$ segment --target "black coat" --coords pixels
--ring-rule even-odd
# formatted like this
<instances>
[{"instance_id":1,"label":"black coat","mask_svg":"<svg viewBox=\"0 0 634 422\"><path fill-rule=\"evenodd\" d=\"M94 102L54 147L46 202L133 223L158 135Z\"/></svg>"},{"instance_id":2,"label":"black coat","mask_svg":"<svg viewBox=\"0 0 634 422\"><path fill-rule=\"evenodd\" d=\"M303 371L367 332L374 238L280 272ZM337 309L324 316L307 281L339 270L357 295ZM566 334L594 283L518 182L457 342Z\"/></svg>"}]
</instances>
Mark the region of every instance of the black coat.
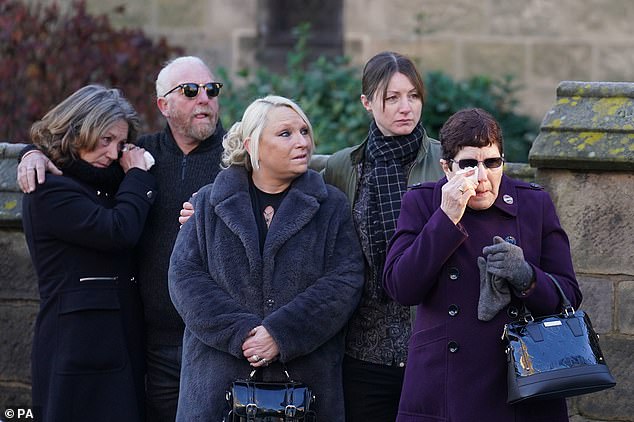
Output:
<instances>
[{"instance_id":1,"label":"black coat","mask_svg":"<svg viewBox=\"0 0 634 422\"><path fill-rule=\"evenodd\" d=\"M114 196L72 177L48 175L44 184L23 199L23 218L24 232L39 282L40 308L36 322L32 354L32 385L33 403L39 422L104 421L141 421L144 415L144 362L143 315L135 277L132 249L138 240L155 194L156 185L153 176L142 170L130 169Z\"/></svg>"}]
</instances>

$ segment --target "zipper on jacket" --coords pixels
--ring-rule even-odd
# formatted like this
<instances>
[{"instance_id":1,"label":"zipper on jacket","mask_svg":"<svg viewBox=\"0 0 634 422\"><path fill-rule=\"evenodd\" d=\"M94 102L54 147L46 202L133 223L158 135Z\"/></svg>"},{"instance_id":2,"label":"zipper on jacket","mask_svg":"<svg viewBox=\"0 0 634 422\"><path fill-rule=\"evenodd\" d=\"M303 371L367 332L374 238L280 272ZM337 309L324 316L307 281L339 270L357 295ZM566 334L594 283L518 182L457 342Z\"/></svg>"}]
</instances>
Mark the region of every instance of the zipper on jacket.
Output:
<instances>
[{"instance_id":1,"label":"zipper on jacket","mask_svg":"<svg viewBox=\"0 0 634 422\"><path fill-rule=\"evenodd\" d=\"M116 276L112 277L88 277L80 278L79 280L80 282L91 281L114 281L118 280L118 277Z\"/></svg>"},{"instance_id":2,"label":"zipper on jacket","mask_svg":"<svg viewBox=\"0 0 634 422\"><path fill-rule=\"evenodd\" d=\"M184 155L182 160L181 171L181 181L183 181L185 180L186 170L187 159L187 155Z\"/></svg>"}]
</instances>

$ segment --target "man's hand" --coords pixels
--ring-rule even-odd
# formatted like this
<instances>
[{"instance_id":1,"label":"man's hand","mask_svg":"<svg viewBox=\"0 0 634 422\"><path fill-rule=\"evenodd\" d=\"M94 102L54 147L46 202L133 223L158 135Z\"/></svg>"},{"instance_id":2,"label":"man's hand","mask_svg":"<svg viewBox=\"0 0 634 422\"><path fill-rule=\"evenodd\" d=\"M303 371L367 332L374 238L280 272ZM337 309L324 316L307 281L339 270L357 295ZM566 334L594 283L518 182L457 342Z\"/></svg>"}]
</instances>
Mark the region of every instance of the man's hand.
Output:
<instances>
[{"instance_id":1,"label":"man's hand","mask_svg":"<svg viewBox=\"0 0 634 422\"><path fill-rule=\"evenodd\" d=\"M17 182L21 190L25 193L33 192L36 188L36 184L43 184L45 180L45 174L47 171L56 175L62 175L61 170L53 164L54 163L39 150L30 150L22 158L17 168Z\"/></svg>"},{"instance_id":2,"label":"man's hand","mask_svg":"<svg viewBox=\"0 0 634 422\"><path fill-rule=\"evenodd\" d=\"M182 207L183 207L180 212L180 215L178 219L181 226L187 222L190 217L194 214L194 209L192 203L188 202L184 202ZM194 195L196 194L195 192Z\"/></svg>"}]
</instances>

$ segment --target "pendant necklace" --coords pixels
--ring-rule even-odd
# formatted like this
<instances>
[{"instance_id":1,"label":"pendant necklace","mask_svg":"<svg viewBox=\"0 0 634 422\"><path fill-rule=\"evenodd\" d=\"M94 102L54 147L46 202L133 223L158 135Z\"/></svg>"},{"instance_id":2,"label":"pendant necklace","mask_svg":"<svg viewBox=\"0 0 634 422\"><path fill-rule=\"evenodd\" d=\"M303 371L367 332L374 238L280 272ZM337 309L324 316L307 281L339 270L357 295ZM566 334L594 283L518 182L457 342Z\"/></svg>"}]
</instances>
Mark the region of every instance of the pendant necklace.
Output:
<instances>
[{"instance_id":1,"label":"pendant necklace","mask_svg":"<svg viewBox=\"0 0 634 422\"><path fill-rule=\"evenodd\" d=\"M269 229L274 214L275 212L274 208L270 205L269 205L267 206L266 206L263 212L263 216L268 230L268 227Z\"/></svg>"}]
</instances>

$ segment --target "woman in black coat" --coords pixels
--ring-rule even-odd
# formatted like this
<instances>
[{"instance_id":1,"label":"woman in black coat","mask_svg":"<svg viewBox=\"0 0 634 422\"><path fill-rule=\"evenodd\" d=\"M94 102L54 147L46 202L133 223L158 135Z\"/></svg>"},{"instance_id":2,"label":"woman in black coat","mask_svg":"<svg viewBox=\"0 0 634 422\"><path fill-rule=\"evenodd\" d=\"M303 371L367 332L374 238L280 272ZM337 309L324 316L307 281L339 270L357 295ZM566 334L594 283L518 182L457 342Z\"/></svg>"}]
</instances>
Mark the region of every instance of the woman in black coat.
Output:
<instances>
[{"instance_id":1,"label":"woman in black coat","mask_svg":"<svg viewBox=\"0 0 634 422\"><path fill-rule=\"evenodd\" d=\"M36 322L32 354L32 388L33 406L39 422L104 421L142 421L144 417L144 375L142 310L135 277L132 250L139 238L156 190L154 178L148 172L143 149L127 144L135 139L138 127L138 115L117 90L91 85L80 89L50 111L31 128L32 141L63 171L63 175L50 175L36 191L23 197L23 227L39 283L40 309Z\"/></svg>"}]
</instances>

